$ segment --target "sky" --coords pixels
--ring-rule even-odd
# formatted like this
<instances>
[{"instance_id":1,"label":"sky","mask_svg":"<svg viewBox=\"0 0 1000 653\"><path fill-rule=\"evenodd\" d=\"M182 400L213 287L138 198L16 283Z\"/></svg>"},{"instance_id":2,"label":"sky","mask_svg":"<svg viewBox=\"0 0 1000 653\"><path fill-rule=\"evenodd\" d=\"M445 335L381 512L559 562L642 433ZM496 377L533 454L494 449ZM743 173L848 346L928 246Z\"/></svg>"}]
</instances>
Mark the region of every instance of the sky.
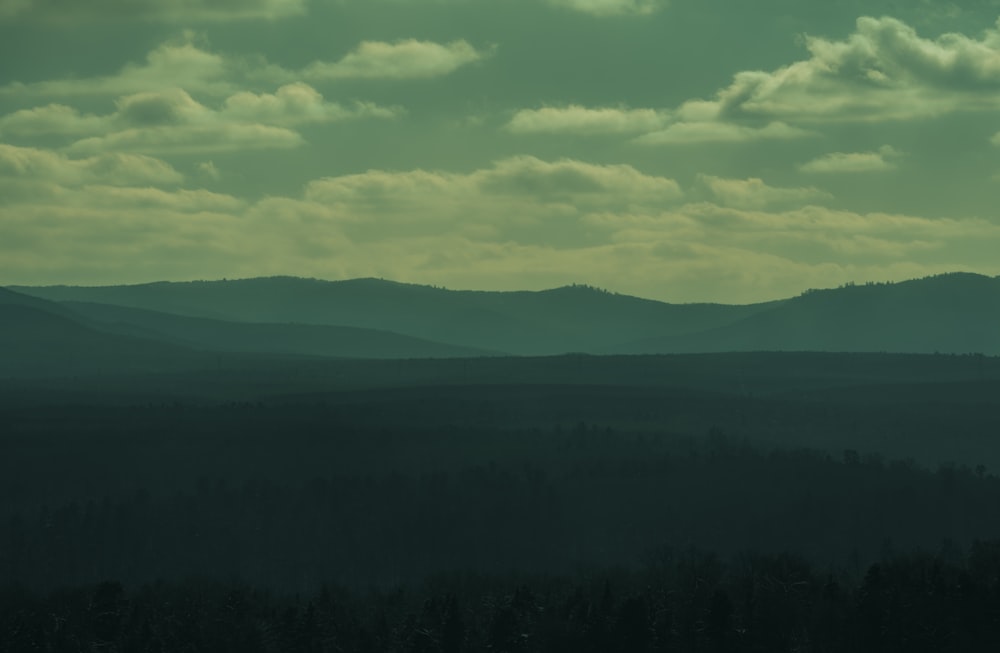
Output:
<instances>
[{"instance_id":1,"label":"sky","mask_svg":"<svg viewBox=\"0 0 1000 653\"><path fill-rule=\"evenodd\" d=\"M903 280L956 270L1000 275L1000 0L196 0L0 0L0 284L107 284L285 275L335 279L374 277L453 288L540 289L579 283L666 301L750 303L853 282Z\"/></svg>"}]
</instances>

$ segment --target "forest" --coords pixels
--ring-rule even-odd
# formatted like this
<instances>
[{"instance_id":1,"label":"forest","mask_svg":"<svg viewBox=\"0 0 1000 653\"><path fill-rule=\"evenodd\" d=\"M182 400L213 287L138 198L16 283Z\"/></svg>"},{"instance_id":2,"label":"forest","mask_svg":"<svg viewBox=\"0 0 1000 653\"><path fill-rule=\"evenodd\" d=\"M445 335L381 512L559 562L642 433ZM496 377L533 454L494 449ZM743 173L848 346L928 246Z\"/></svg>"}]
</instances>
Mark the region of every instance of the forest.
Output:
<instances>
[{"instance_id":1,"label":"forest","mask_svg":"<svg viewBox=\"0 0 1000 653\"><path fill-rule=\"evenodd\" d=\"M278 361L193 373L9 380L0 405L0 638L7 650L460 651L993 651L1000 631L1000 460L994 440L998 425L997 360L986 356L762 353L729 355L367 361Z\"/></svg>"}]
</instances>

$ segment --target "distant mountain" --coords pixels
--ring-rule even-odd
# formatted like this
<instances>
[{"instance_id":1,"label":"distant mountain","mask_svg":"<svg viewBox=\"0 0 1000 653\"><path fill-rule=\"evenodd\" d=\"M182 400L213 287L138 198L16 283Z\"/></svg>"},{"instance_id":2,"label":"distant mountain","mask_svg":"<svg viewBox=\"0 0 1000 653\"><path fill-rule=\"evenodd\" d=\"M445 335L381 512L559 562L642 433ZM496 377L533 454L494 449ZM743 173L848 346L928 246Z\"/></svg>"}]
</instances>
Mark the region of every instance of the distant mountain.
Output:
<instances>
[{"instance_id":1,"label":"distant mountain","mask_svg":"<svg viewBox=\"0 0 1000 653\"><path fill-rule=\"evenodd\" d=\"M65 302L59 305L87 319L102 330L170 342L202 350L253 353L284 354L348 358L438 358L471 357L496 353L438 343L379 330L321 325L246 323L183 316L114 305L77 302Z\"/></svg>"},{"instance_id":2,"label":"distant mountain","mask_svg":"<svg viewBox=\"0 0 1000 653\"><path fill-rule=\"evenodd\" d=\"M100 332L60 314L63 309L30 302L16 301L12 293L0 292L0 377L40 377L186 370L203 368L215 364L215 359L209 355L166 344Z\"/></svg>"},{"instance_id":3,"label":"distant mountain","mask_svg":"<svg viewBox=\"0 0 1000 653\"><path fill-rule=\"evenodd\" d=\"M955 273L892 284L852 285L836 289L811 291L732 324L687 335L640 340L623 348L635 353L667 353L745 351L825 351L939 353L978 353L1000 355L1000 278L964 273Z\"/></svg>"},{"instance_id":4,"label":"distant mountain","mask_svg":"<svg viewBox=\"0 0 1000 653\"><path fill-rule=\"evenodd\" d=\"M539 292L502 292L458 291L372 279L333 282L285 277L274 277L233 281L167 282L129 286L91 287L58 286L17 289L49 300L102 303L218 320L281 324L291 323L344 326L387 331L456 346L528 355L573 352L608 353L616 351L622 342L696 332L730 324L772 307L774 303L743 306L708 304L676 305L609 293L580 285Z\"/></svg>"},{"instance_id":5,"label":"distant mountain","mask_svg":"<svg viewBox=\"0 0 1000 653\"><path fill-rule=\"evenodd\" d=\"M489 351L535 356L566 353L627 354L750 351L826 351L1000 354L1000 278L957 273L892 284L868 284L808 292L788 300L742 306L711 304L670 304L610 293L581 285L536 292L457 291L371 279L334 282L286 277L102 287L66 287L17 288L38 297L60 301L63 310L73 310L99 328L202 348L237 351L393 358L479 355Z\"/></svg>"}]
</instances>

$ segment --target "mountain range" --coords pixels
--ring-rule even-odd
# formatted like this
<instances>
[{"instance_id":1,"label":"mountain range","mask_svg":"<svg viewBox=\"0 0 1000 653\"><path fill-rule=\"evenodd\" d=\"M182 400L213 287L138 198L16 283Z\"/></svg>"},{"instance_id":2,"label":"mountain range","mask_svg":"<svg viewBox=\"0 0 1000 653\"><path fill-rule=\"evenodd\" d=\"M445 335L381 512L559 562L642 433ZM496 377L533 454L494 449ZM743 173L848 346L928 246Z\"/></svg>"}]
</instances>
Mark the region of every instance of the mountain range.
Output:
<instances>
[{"instance_id":1,"label":"mountain range","mask_svg":"<svg viewBox=\"0 0 1000 653\"><path fill-rule=\"evenodd\" d=\"M109 371L156 371L199 368L238 356L297 356L351 358L444 358L506 355L609 354L652 354L745 351L824 351L1000 354L1000 277L955 273L896 283L873 283L806 292L792 299L744 305L672 304L612 293L583 285L533 292L458 291L375 279L332 281L286 277L91 287L67 286L0 288L0 375L12 376Z\"/></svg>"}]
</instances>

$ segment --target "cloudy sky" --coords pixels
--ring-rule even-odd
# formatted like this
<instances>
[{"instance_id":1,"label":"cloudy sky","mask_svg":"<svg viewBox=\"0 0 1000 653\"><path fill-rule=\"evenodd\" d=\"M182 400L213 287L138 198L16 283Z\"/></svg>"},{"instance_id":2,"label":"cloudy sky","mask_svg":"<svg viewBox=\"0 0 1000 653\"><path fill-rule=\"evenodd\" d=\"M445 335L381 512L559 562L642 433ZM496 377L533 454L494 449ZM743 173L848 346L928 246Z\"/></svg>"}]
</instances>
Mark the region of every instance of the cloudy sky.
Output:
<instances>
[{"instance_id":1,"label":"cloudy sky","mask_svg":"<svg viewBox=\"0 0 1000 653\"><path fill-rule=\"evenodd\" d=\"M756 302L852 281L899 280L954 270L1000 273L1000 0L221 0L0 0L0 284L103 284L287 274L332 279L372 276L455 288L534 289L581 283L669 301Z\"/></svg>"}]
</instances>

